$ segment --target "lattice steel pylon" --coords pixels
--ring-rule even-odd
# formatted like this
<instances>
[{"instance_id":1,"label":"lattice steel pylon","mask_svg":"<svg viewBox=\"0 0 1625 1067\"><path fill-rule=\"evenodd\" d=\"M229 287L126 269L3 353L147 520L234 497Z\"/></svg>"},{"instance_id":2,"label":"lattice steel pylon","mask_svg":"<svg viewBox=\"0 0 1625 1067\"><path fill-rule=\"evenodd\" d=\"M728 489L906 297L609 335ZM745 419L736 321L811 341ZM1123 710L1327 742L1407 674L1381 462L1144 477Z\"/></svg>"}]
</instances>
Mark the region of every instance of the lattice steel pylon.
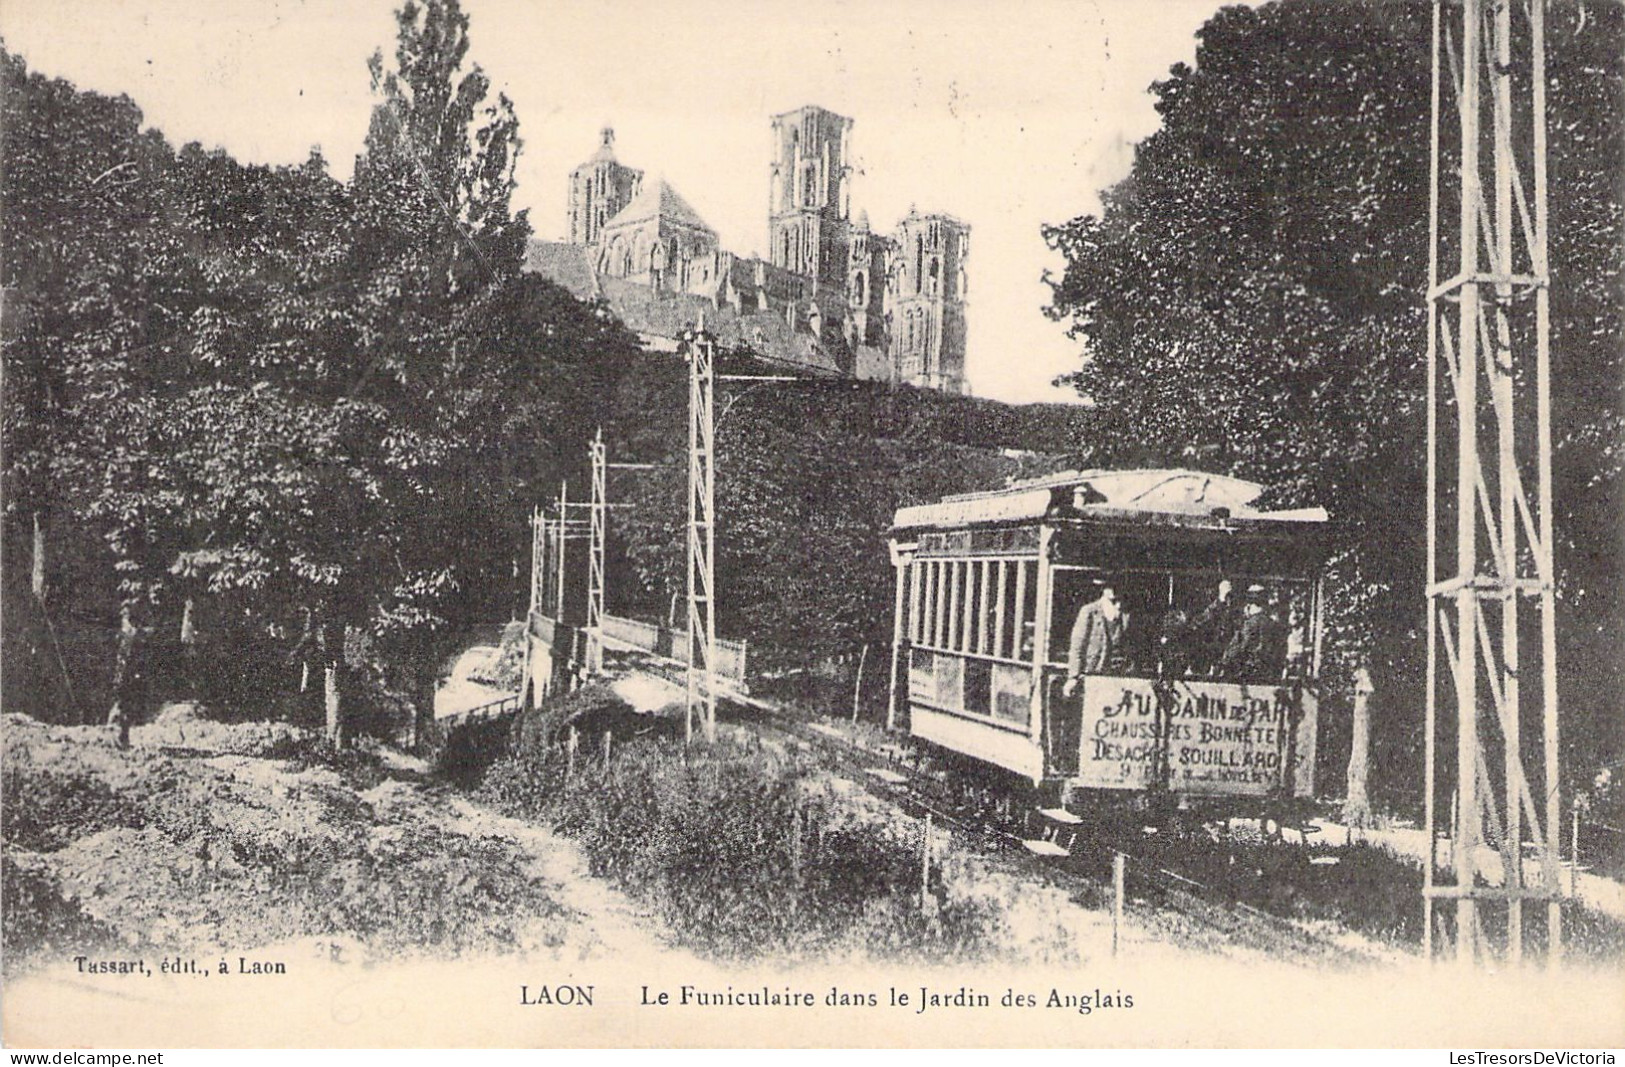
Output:
<instances>
[{"instance_id":1,"label":"lattice steel pylon","mask_svg":"<svg viewBox=\"0 0 1625 1067\"><path fill-rule=\"evenodd\" d=\"M592 493L590 508L589 564L586 630L586 669L589 674L601 674L603 667L603 625L605 586L606 512L606 451L601 427L589 445Z\"/></svg>"},{"instance_id":2,"label":"lattice steel pylon","mask_svg":"<svg viewBox=\"0 0 1625 1067\"><path fill-rule=\"evenodd\" d=\"M1428 685L1425 710L1425 798L1429 845L1424 886L1425 947L1433 959L1438 900L1455 900L1454 940L1457 959L1468 964L1494 951L1484 916L1505 909L1505 958L1518 963L1524 950L1524 901L1546 901L1547 960L1554 965L1561 955L1560 782L1554 599L1544 0L1529 0L1515 19L1512 0L1436 1L1434 6L1428 315ZM1438 841L1438 705L1441 694L1455 712L1455 813L1449 864L1441 869ZM1444 228L1440 173L1459 169L1458 224ZM1447 124L1459 128L1459 146L1445 152L1440 137ZM1530 879L1524 863L1525 838L1537 857L1538 873ZM1458 121L1450 122L1440 104L1448 85ZM1439 263L1455 255L1460 267L1442 282ZM1524 476L1533 458L1537 499L1530 500ZM1538 753L1542 772L1532 783L1525 767ZM1539 716L1540 738L1527 736L1523 725ZM1539 693L1525 692L1524 678L1539 678ZM1534 620L1519 611L1523 600L1532 601ZM1537 629L1537 653L1522 654Z\"/></svg>"},{"instance_id":3,"label":"lattice steel pylon","mask_svg":"<svg viewBox=\"0 0 1625 1067\"><path fill-rule=\"evenodd\" d=\"M688 525L687 534L687 694L685 720L685 744L692 740L695 714L698 709L706 740L715 740L715 623L714 518L715 514L714 449L715 429L714 406L714 341L706 331L703 315L697 329L684 333L683 346L690 368Z\"/></svg>"},{"instance_id":4,"label":"lattice steel pylon","mask_svg":"<svg viewBox=\"0 0 1625 1067\"><path fill-rule=\"evenodd\" d=\"M536 612L542 603L544 584L544 572L550 534L546 520L539 507L533 507L530 519L532 535L531 544L532 554L530 570L528 617Z\"/></svg>"},{"instance_id":5,"label":"lattice steel pylon","mask_svg":"<svg viewBox=\"0 0 1625 1067\"><path fill-rule=\"evenodd\" d=\"M565 622L566 593L566 543L569 525L569 506L567 481L562 481L558 506L556 566L556 620L561 624Z\"/></svg>"},{"instance_id":6,"label":"lattice steel pylon","mask_svg":"<svg viewBox=\"0 0 1625 1067\"><path fill-rule=\"evenodd\" d=\"M529 520L531 532L531 556L528 580L528 604L525 619L526 646L521 662L521 679L520 692L528 708L534 697L532 686L532 657L529 645L530 635L534 617L542 600L542 577L547 546L547 534L544 518L539 507L533 507Z\"/></svg>"}]
</instances>

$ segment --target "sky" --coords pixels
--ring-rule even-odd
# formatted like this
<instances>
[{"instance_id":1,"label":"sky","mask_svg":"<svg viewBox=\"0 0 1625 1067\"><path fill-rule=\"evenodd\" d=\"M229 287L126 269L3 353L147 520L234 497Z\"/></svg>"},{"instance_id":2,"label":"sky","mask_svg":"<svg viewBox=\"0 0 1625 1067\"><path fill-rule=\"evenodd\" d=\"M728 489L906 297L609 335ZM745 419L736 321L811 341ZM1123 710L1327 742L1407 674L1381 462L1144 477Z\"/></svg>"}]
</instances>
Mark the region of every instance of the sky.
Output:
<instances>
[{"instance_id":1,"label":"sky","mask_svg":"<svg viewBox=\"0 0 1625 1067\"><path fill-rule=\"evenodd\" d=\"M1062 264L1042 239L1041 226L1099 210L1099 192L1127 174L1134 144L1158 127L1148 86L1195 53L1194 31L1219 7L1218 0L770 0L530 0L462 0L471 21L471 57L516 104L524 143L515 198L540 238L565 236L566 174L595 150L600 126L613 125L619 159L671 183L736 253L766 252L770 116L812 102L853 118L853 213L864 207L877 231L888 232L910 208L946 212L969 223L967 378L975 394L1015 402L1076 400L1050 382L1079 363L1082 348L1041 312L1050 295L1041 277ZM34 70L98 92L129 94L172 143L201 142L249 163L297 163L319 144L336 174L347 178L366 129L371 104L366 59L378 47L393 48L393 0L8 0L0 6L0 36Z\"/></svg>"}]
</instances>

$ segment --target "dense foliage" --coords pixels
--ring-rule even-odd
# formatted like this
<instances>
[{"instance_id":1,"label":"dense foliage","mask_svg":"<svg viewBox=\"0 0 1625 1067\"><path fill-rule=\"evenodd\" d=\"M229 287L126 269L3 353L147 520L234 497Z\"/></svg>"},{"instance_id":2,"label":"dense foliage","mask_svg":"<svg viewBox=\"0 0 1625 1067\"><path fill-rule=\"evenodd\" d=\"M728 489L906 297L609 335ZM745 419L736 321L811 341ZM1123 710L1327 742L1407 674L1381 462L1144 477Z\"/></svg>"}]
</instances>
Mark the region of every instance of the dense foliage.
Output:
<instances>
[{"instance_id":1,"label":"dense foliage","mask_svg":"<svg viewBox=\"0 0 1625 1067\"><path fill-rule=\"evenodd\" d=\"M1097 405L1102 432L1098 445L1109 458L1144 457L1235 473L1285 487L1284 499L1329 506L1343 534L1333 644L1344 669L1368 657L1379 680L1375 785L1415 781L1419 752L1425 465L1425 288L1428 257L1429 11L1425 4L1284 2L1224 9L1202 28L1195 68L1179 65L1153 87L1163 127L1138 147L1130 176L1103 196L1104 210L1047 229L1048 240L1067 258L1049 309L1085 347L1071 382ZM1625 219L1617 173L1625 146L1625 8L1592 4L1552 6L1549 24L1554 373L1559 427L1556 477L1561 646L1569 664L1562 696L1576 768L1618 755L1621 612L1621 338L1625 336Z\"/></svg>"},{"instance_id":2,"label":"dense foliage","mask_svg":"<svg viewBox=\"0 0 1625 1067\"><path fill-rule=\"evenodd\" d=\"M1008 478L1035 476L1088 460L1087 437L1094 415L1082 406L1021 406L871 382L812 379L795 382L724 382L716 394L718 633L749 641L752 670L774 671L859 653L865 643L883 647L891 638L894 580L886 539L896 509L953 493L1002 486ZM686 369L676 362L649 364L624 380L609 444L612 460L627 458L659 463L657 471L611 472L610 496L631 506L615 512L611 521L611 610L664 620L686 587ZM729 372L765 373L743 361Z\"/></svg>"},{"instance_id":3,"label":"dense foliage","mask_svg":"<svg viewBox=\"0 0 1625 1067\"><path fill-rule=\"evenodd\" d=\"M618 328L520 267L528 224L508 208L519 141L512 107L467 60L469 23L454 0L410 0L399 10L396 53L370 62L377 107L352 182L333 180L317 152L300 167L247 166L193 144L174 151L126 98L111 100L27 71L21 58L5 53L5 461L7 701L63 718L98 718L116 703L132 716L159 699L196 696L221 704L320 703L342 724L352 697L422 715L443 652L469 622L510 606L513 569L527 547L526 508L601 417L593 399L635 346Z\"/></svg>"}]
</instances>

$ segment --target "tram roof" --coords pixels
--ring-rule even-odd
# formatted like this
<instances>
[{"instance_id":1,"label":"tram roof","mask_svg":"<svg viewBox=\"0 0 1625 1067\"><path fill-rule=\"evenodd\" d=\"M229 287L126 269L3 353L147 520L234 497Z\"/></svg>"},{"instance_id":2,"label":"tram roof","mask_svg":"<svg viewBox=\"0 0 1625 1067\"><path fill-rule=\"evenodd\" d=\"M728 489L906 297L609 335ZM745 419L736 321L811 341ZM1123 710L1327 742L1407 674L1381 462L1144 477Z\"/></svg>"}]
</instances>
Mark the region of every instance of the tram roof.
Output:
<instances>
[{"instance_id":1,"label":"tram roof","mask_svg":"<svg viewBox=\"0 0 1625 1067\"><path fill-rule=\"evenodd\" d=\"M1257 483L1227 476L1177 468L1157 469L1071 471L1013 484L997 490L948 496L936 503L903 507L896 512L894 529L954 528L1065 517L1109 519L1119 521L1218 527L1240 522L1325 523L1329 517L1322 507L1269 511L1252 506L1265 489Z\"/></svg>"}]
</instances>

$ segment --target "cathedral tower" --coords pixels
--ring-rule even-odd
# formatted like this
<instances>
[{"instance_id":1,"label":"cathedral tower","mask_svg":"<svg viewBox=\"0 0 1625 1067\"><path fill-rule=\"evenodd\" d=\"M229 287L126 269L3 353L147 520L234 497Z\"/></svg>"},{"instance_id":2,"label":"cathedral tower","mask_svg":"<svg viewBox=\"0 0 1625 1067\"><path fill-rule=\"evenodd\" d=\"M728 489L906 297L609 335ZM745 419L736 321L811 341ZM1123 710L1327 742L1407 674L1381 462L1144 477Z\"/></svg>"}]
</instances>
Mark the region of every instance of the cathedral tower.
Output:
<instances>
[{"instance_id":1,"label":"cathedral tower","mask_svg":"<svg viewBox=\"0 0 1625 1067\"><path fill-rule=\"evenodd\" d=\"M614 130L606 126L600 131L600 146L591 159L574 169L569 176L568 198L569 242L573 244L589 245L594 243L604 225L631 202L641 183L643 171L619 164L614 155Z\"/></svg>"},{"instance_id":2,"label":"cathedral tower","mask_svg":"<svg viewBox=\"0 0 1625 1067\"><path fill-rule=\"evenodd\" d=\"M945 214L920 214L911 208L897 229L888 253L886 311L889 327L888 350L898 381L954 392L964 392L966 259L968 255L969 226Z\"/></svg>"},{"instance_id":3,"label":"cathedral tower","mask_svg":"<svg viewBox=\"0 0 1625 1067\"><path fill-rule=\"evenodd\" d=\"M850 229L847 286L848 305L847 340L849 345L881 345L883 336L887 257L891 242L884 235L872 233L867 212L860 210L855 225Z\"/></svg>"},{"instance_id":4,"label":"cathedral tower","mask_svg":"<svg viewBox=\"0 0 1625 1067\"><path fill-rule=\"evenodd\" d=\"M816 106L807 106L772 118L774 157L771 169L769 235L771 264L812 279L814 292L829 290L844 292L848 281L849 194L850 174L848 145L852 120Z\"/></svg>"}]
</instances>

